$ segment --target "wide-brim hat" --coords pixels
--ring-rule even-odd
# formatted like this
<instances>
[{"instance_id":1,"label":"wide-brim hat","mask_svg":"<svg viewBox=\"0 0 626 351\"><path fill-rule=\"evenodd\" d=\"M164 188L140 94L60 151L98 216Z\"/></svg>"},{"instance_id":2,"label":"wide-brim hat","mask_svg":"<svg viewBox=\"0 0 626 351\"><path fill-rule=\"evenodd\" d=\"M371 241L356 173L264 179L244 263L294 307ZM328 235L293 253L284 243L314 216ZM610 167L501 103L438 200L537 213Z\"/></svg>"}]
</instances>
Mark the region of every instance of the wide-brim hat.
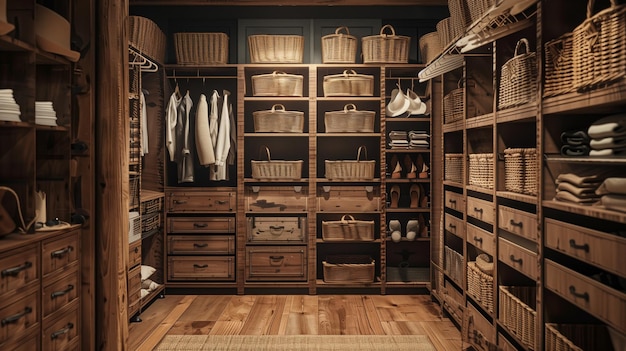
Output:
<instances>
[{"instance_id":1,"label":"wide-brim hat","mask_svg":"<svg viewBox=\"0 0 626 351\"><path fill-rule=\"evenodd\" d=\"M65 56L69 60L76 63L80 57L80 53L70 49L70 40L71 32L70 23L64 17L42 5L37 4L35 11L35 29L36 39L38 47L45 51Z\"/></svg>"},{"instance_id":2,"label":"wide-brim hat","mask_svg":"<svg viewBox=\"0 0 626 351\"><path fill-rule=\"evenodd\" d=\"M410 103L409 99L402 92L399 87L392 90L391 97L386 107L386 115L389 117L395 117L399 116L403 114L408 110Z\"/></svg>"},{"instance_id":3,"label":"wide-brim hat","mask_svg":"<svg viewBox=\"0 0 626 351\"><path fill-rule=\"evenodd\" d=\"M0 35L4 35L10 32L15 28L13 24L9 23L8 23L7 19L6 14L7 5L6 0L0 0Z\"/></svg>"}]
</instances>

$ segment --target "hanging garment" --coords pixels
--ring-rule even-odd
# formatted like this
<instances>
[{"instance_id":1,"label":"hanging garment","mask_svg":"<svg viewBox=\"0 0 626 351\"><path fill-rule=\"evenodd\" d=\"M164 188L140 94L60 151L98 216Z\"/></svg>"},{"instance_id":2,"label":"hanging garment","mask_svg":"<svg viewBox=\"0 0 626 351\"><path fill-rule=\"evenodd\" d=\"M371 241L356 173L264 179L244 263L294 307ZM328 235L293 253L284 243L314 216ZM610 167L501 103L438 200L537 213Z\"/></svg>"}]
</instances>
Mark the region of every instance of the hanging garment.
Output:
<instances>
[{"instance_id":1,"label":"hanging garment","mask_svg":"<svg viewBox=\"0 0 626 351\"><path fill-rule=\"evenodd\" d=\"M195 139L197 152L200 165L204 166L208 166L215 163L215 157L212 139L211 140L209 121L209 110L205 94L201 94L197 107L196 114Z\"/></svg>"},{"instance_id":2,"label":"hanging garment","mask_svg":"<svg viewBox=\"0 0 626 351\"><path fill-rule=\"evenodd\" d=\"M177 85L175 90L170 97L167 108L166 113L166 139L165 141L169 156L170 161L175 161L176 143L176 135L177 117L178 107L181 101L181 97Z\"/></svg>"},{"instance_id":3,"label":"hanging garment","mask_svg":"<svg viewBox=\"0 0 626 351\"><path fill-rule=\"evenodd\" d=\"M235 117L232 108L232 104L229 104L229 110L228 110L230 126L230 146L227 159L227 165L232 166L236 165L236 157L237 141L236 126ZM229 179L228 170L231 168L227 168L227 179Z\"/></svg>"},{"instance_id":4,"label":"hanging garment","mask_svg":"<svg viewBox=\"0 0 626 351\"><path fill-rule=\"evenodd\" d=\"M218 116L219 112L218 101L220 97L219 93L215 90L214 90L211 97L210 101L209 124L210 137L214 151L216 147L218 135L218 128L219 118Z\"/></svg>"},{"instance_id":5,"label":"hanging garment","mask_svg":"<svg viewBox=\"0 0 626 351\"><path fill-rule=\"evenodd\" d=\"M140 93L140 111L141 127L140 131L141 151L141 157L149 152L148 143L148 130L147 113L145 97L143 90Z\"/></svg>"},{"instance_id":6,"label":"hanging garment","mask_svg":"<svg viewBox=\"0 0 626 351\"><path fill-rule=\"evenodd\" d=\"M177 163L178 171L178 183L194 182L193 161L190 146L189 129L190 131L190 120L189 115L193 104L188 91L179 105L177 112L176 137L177 142L176 147L175 159L173 160Z\"/></svg>"},{"instance_id":7,"label":"hanging garment","mask_svg":"<svg viewBox=\"0 0 626 351\"><path fill-rule=\"evenodd\" d=\"M218 138L217 140L215 157L216 159L215 180L226 180L227 159L230 148L230 127L229 112L232 108L230 105L230 91L224 90L218 130Z\"/></svg>"}]
</instances>

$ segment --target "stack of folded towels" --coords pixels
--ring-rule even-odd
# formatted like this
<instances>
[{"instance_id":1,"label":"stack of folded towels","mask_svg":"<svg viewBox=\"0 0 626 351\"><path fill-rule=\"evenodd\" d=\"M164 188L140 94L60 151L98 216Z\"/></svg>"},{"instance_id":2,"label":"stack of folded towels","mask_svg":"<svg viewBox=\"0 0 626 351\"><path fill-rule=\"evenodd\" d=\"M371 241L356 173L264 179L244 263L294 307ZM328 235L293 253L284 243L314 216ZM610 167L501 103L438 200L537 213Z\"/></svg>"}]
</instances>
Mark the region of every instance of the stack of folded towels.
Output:
<instances>
[{"instance_id":1,"label":"stack of folded towels","mask_svg":"<svg viewBox=\"0 0 626 351\"><path fill-rule=\"evenodd\" d=\"M588 129L587 133L590 138L589 144L591 149L589 153L590 156L601 156L626 155L626 113L622 113L605 117L600 119L592 124Z\"/></svg>"},{"instance_id":2,"label":"stack of folded towels","mask_svg":"<svg viewBox=\"0 0 626 351\"><path fill-rule=\"evenodd\" d=\"M600 197L596 192L603 180L600 176L595 175L587 176L581 176L571 173L565 173L558 176L556 180L557 189L555 197L555 200L575 203L583 205L590 205L599 201Z\"/></svg>"},{"instance_id":3,"label":"stack of folded towels","mask_svg":"<svg viewBox=\"0 0 626 351\"><path fill-rule=\"evenodd\" d=\"M595 192L600 198L598 204L604 206L605 208L622 212L626 212L626 178L610 177L604 180L599 186Z\"/></svg>"},{"instance_id":4,"label":"stack of folded towels","mask_svg":"<svg viewBox=\"0 0 626 351\"><path fill-rule=\"evenodd\" d=\"M418 131L411 131L408 133L409 141L409 147L414 148L429 148L429 138L430 138L429 134L425 131L421 131L417 130Z\"/></svg>"},{"instance_id":5,"label":"stack of folded towels","mask_svg":"<svg viewBox=\"0 0 626 351\"><path fill-rule=\"evenodd\" d=\"M561 134L561 140L563 144L561 148L561 154L565 156L588 156L590 151L590 145L589 147L590 140L589 136L586 131L580 130L569 130L571 131L566 131Z\"/></svg>"},{"instance_id":6,"label":"stack of folded towels","mask_svg":"<svg viewBox=\"0 0 626 351\"><path fill-rule=\"evenodd\" d=\"M408 148L409 146L409 141L407 140L408 134L406 131L390 131L389 134L390 141L389 146L391 148Z\"/></svg>"}]
</instances>

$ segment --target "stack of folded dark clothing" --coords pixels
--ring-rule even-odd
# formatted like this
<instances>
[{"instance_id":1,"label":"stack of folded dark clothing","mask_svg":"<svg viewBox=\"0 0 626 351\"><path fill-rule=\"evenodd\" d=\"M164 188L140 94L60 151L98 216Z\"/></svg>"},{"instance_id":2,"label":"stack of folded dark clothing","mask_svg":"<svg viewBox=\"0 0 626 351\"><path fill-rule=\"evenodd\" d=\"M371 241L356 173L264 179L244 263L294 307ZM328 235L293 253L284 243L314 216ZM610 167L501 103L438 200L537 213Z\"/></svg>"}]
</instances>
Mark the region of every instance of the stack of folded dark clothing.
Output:
<instances>
[{"instance_id":1,"label":"stack of folded dark clothing","mask_svg":"<svg viewBox=\"0 0 626 351\"><path fill-rule=\"evenodd\" d=\"M408 148L409 146L409 141L407 140L408 134L406 131L391 131L390 130L389 135L390 140L389 147L394 148Z\"/></svg>"},{"instance_id":2,"label":"stack of folded dark clothing","mask_svg":"<svg viewBox=\"0 0 626 351\"><path fill-rule=\"evenodd\" d=\"M409 141L409 146L413 148L429 148L429 138L430 138L429 134L425 131L421 131L417 130L419 131L411 131L408 133Z\"/></svg>"},{"instance_id":3,"label":"stack of folded dark clothing","mask_svg":"<svg viewBox=\"0 0 626 351\"><path fill-rule=\"evenodd\" d=\"M591 125L588 129L587 133L591 139L590 142L590 156L601 156L626 155L626 114L617 114L602 118Z\"/></svg>"},{"instance_id":4,"label":"stack of folded dark clothing","mask_svg":"<svg viewBox=\"0 0 626 351\"><path fill-rule=\"evenodd\" d=\"M606 208L622 212L626 212L626 178L609 177L602 182L595 192L599 196L601 196L598 205L602 205Z\"/></svg>"},{"instance_id":5,"label":"stack of folded dark clothing","mask_svg":"<svg viewBox=\"0 0 626 351\"><path fill-rule=\"evenodd\" d=\"M565 173L558 176L556 180L557 189L555 197L555 200L560 201L575 203L583 205L590 205L599 201L600 197L596 192L603 180L600 176L595 175L585 176L581 176L571 173Z\"/></svg>"},{"instance_id":6,"label":"stack of folded dark clothing","mask_svg":"<svg viewBox=\"0 0 626 351\"><path fill-rule=\"evenodd\" d=\"M590 139L586 131L578 130L569 130L571 131L566 131L561 134L561 140L563 144L561 148L561 154L565 156L588 156L590 151Z\"/></svg>"}]
</instances>

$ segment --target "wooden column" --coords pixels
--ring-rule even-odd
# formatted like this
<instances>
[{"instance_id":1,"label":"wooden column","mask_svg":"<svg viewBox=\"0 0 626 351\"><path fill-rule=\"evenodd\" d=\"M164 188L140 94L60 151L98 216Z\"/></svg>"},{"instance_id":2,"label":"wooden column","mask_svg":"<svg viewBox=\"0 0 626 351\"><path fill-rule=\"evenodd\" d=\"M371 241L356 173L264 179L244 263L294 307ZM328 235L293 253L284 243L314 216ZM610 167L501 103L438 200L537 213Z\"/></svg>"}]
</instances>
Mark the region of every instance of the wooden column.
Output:
<instances>
[{"instance_id":1,"label":"wooden column","mask_svg":"<svg viewBox=\"0 0 626 351\"><path fill-rule=\"evenodd\" d=\"M129 111L128 94L128 19L129 7L128 0L98 0L97 21L98 34L96 39L97 51L97 107L96 130L97 149L96 188L96 279L98 283L96 301L97 344L96 351L127 351L128 332L127 291L128 221L129 187L128 182L129 130L128 115Z\"/></svg>"}]
</instances>

